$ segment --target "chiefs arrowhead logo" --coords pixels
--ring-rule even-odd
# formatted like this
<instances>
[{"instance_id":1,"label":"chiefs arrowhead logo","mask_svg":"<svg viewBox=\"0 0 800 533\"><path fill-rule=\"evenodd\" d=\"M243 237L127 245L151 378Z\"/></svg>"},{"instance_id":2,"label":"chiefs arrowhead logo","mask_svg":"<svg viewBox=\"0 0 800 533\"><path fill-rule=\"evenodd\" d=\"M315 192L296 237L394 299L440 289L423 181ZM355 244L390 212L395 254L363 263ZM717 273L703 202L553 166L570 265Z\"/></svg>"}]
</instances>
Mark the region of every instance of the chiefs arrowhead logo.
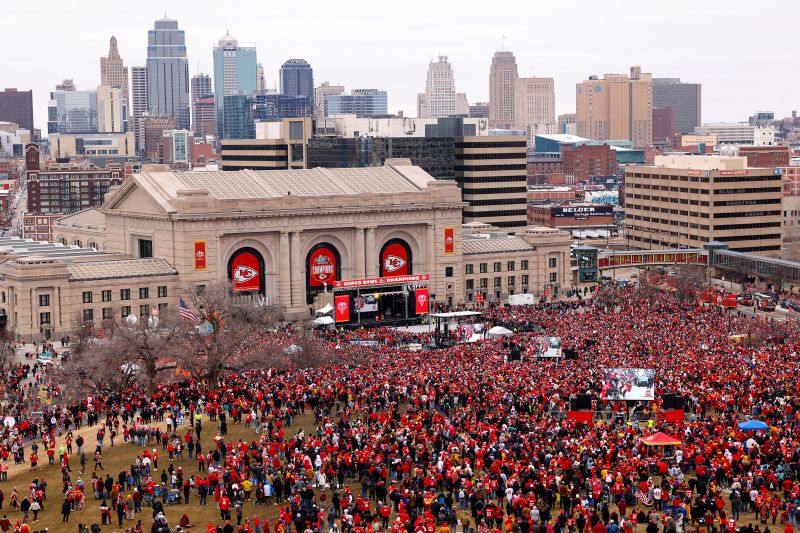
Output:
<instances>
[{"instance_id":1,"label":"chiefs arrowhead logo","mask_svg":"<svg viewBox=\"0 0 800 533\"><path fill-rule=\"evenodd\" d=\"M384 265L384 270L387 272L394 272L402 268L406 265L406 260L398 256L394 255L389 255L385 258Z\"/></svg>"},{"instance_id":2,"label":"chiefs arrowhead logo","mask_svg":"<svg viewBox=\"0 0 800 533\"><path fill-rule=\"evenodd\" d=\"M240 284L245 283L255 278L258 274L257 270L253 268L244 265L240 265L235 269L233 277L235 282Z\"/></svg>"}]
</instances>

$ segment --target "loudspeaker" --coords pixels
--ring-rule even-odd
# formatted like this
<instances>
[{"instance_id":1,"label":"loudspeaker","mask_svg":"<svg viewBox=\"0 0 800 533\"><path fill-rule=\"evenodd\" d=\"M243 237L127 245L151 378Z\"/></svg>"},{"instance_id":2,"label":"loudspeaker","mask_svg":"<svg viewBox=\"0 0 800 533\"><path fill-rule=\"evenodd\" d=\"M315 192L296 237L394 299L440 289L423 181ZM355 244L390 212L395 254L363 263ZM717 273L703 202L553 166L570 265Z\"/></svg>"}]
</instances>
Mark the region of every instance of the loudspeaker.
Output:
<instances>
[{"instance_id":1,"label":"loudspeaker","mask_svg":"<svg viewBox=\"0 0 800 533\"><path fill-rule=\"evenodd\" d=\"M563 350L563 354L565 359L577 359L577 353L575 349L571 348L568 348Z\"/></svg>"},{"instance_id":2,"label":"loudspeaker","mask_svg":"<svg viewBox=\"0 0 800 533\"><path fill-rule=\"evenodd\" d=\"M592 410L592 399L591 395L587 394L577 394L576 404L577 410Z\"/></svg>"}]
</instances>

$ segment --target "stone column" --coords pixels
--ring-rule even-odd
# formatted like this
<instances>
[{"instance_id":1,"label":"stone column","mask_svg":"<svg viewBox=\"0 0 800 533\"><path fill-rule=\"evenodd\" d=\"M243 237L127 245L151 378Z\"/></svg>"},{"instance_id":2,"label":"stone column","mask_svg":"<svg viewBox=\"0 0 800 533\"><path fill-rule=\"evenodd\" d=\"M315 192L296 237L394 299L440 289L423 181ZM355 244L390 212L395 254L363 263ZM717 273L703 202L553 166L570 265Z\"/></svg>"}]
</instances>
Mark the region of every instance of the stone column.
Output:
<instances>
[{"instance_id":1,"label":"stone column","mask_svg":"<svg viewBox=\"0 0 800 533\"><path fill-rule=\"evenodd\" d=\"M359 279L364 278L366 274L365 265L365 229L362 227L357 227L354 232L355 234L354 263L354 278Z\"/></svg>"},{"instance_id":2,"label":"stone column","mask_svg":"<svg viewBox=\"0 0 800 533\"><path fill-rule=\"evenodd\" d=\"M366 259L366 277L374 277L378 276L377 261L377 256L379 251L375 249L375 244L374 227L367 227L365 232L366 234L366 249L365 253Z\"/></svg>"},{"instance_id":3,"label":"stone column","mask_svg":"<svg viewBox=\"0 0 800 533\"><path fill-rule=\"evenodd\" d=\"M289 233L281 230L279 242L279 303L287 309L291 306L291 276L289 250Z\"/></svg>"},{"instance_id":4,"label":"stone column","mask_svg":"<svg viewBox=\"0 0 800 533\"><path fill-rule=\"evenodd\" d=\"M303 269L300 245L300 231L294 231L289 234L290 240L291 299L292 306L305 306L305 277L303 274Z\"/></svg>"},{"instance_id":5,"label":"stone column","mask_svg":"<svg viewBox=\"0 0 800 533\"><path fill-rule=\"evenodd\" d=\"M434 277L439 278L435 274L435 225L432 223L428 223L426 228L425 237L425 273L429 274L432 278Z\"/></svg>"}]
</instances>

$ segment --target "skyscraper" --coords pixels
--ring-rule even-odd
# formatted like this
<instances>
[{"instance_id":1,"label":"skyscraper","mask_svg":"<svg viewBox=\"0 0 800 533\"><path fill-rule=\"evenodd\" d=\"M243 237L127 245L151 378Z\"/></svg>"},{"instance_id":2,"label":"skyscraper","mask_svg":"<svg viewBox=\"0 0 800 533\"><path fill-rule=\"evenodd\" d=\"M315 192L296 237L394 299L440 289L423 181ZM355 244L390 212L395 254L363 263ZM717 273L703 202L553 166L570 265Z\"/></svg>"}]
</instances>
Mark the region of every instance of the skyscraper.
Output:
<instances>
[{"instance_id":1,"label":"skyscraper","mask_svg":"<svg viewBox=\"0 0 800 533\"><path fill-rule=\"evenodd\" d=\"M209 74L199 73L191 78L191 99L192 103L196 102L199 98L206 96L213 95L213 91L211 77Z\"/></svg>"},{"instance_id":2,"label":"skyscraper","mask_svg":"<svg viewBox=\"0 0 800 533\"><path fill-rule=\"evenodd\" d=\"M154 29L148 31L147 68L148 102L150 113L159 116L170 116L175 118L175 129L188 129L190 124L189 75L184 31L179 29L177 20L165 19L155 21Z\"/></svg>"},{"instance_id":3,"label":"skyscraper","mask_svg":"<svg viewBox=\"0 0 800 533\"><path fill-rule=\"evenodd\" d=\"M512 51L496 51L493 57L490 69L489 84L490 103L489 124L491 128L510 129L514 127L515 113L515 95L518 76L516 61Z\"/></svg>"},{"instance_id":4,"label":"skyscraper","mask_svg":"<svg viewBox=\"0 0 800 533\"><path fill-rule=\"evenodd\" d=\"M245 118L237 116L247 107L247 100L256 89L256 75L257 63L255 46L240 46L237 40L229 34L225 34L219 41L213 51L214 63L214 70L215 98L217 110L217 134L220 139L237 138L247 138L242 128ZM231 110L225 107L231 105Z\"/></svg>"},{"instance_id":5,"label":"skyscraper","mask_svg":"<svg viewBox=\"0 0 800 533\"><path fill-rule=\"evenodd\" d=\"M288 59L282 66L280 70L280 84L281 94L289 96L305 96L313 111L314 105L314 94L313 71L312 67L303 59Z\"/></svg>"},{"instance_id":6,"label":"skyscraper","mask_svg":"<svg viewBox=\"0 0 800 533\"><path fill-rule=\"evenodd\" d=\"M50 93L50 101L48 107L48 134L55 133L94 133L98 132L97 115L97 91L77 91L72 86L69 90L57 89Z\"/></svg>"},{"instance_id":7,"label":"skyscraper","mask_svg":"<svg viewBox=\"0 0 800 533\"><path fill-rule=\"evenodd\" d=\"M431 61L428 68L425 93L418 93L417 112L418 117L444 118L454 116L456 112L456 93L453 72L447 56L440 55L437 61Z\"/></svg>"},{"instance_id":8,"label":"skyscraper","mask_svg":"<svg viewBox=\"0 0 800 533\"><path fill-rule=\"evenodd\" d=\"M266 84L266 80L263 66L258 62L256 69L256 91L263 92L267 90Z\"/></svg>"},{"instance_id":9,"label":"skyscraper","mask_svg":"<svg viewBox=\"0 0 800 533\"><path fill-rule=\"evenodd\" d=\"M353 89L351 94L329 95L325 97L325 107L327 115L331 115L354 114L358 117L367 117L384 116L388 114L388 101L387 92L374 89Z\"/></svg>"},{"instance_id":10,"label":"skyscraper","mask_svg":"<svg viewBox=\"0 0 800 533\"><path fill-rule=\"evenodd\" d=\"M136 148L137 153L141 153L144 149L144 138L141 126L141 117L148 112L148 85L147 68L143 66L135 66L131 68L131 84L132 90L131 113L131 122L130 127L133 131L135 136Z\"/></svg>"},{"instance_id":11,"label":"skyscraper","mask_svg":"<svg viewBox=\"0 0 800 533\"><path fill-rule=\"evenodd\" d=\"M124 66L123 61L118 52L116 37L111 36L108 56L100 58L101 75L100 80L100 85L122 90L122 97L124 98L126 107L130 107L131 103L129 90L128 73L128 68Z\"/></svg>"},{"instance_id":12,"label":"skyscraper","mask_svg":"<svg viewBox=\"0 0 800 533\"><path fill-rule=\"evenodd\" d=\"M206 112L207 97L211 96L213 102L213 93L211 76L203 73L199 73L191 78L192 125L192 129L195 138L203 138L206 134L215 135L215 130L207 130L206 127L209 119ZM216 123L216 118L214 117L212 122ZM197 103L202 100L202 103Z\"/></svg>"},{"instance_id":13,"label":"skyscraper","mask_svg":"<svg viewBox=\"0 0 800 533\"><path fill-rule=\"evenodd\" d=\"M121 133L127 131L128 123L128 118L127 105L122 92L123 89L102 85L97 87L96 93L97 97L97 131L107 133Z\"/></svg>"},{"instance_id":14,"label":"skyscraper","mask_svg":"<svg viewBox=\"0 0 800 533\"><path fill-rule=\"evenodd\" d=\"M27 129L33 134L33 114L32 91L19 91L15 88L7 88L0 92L0 121L12 122L18 124L20 128Z\"/></svg>"},{"instance_id":15,"label":"skyscraper","mask_svg":"<svg viewBox=\"0 0 800 533\"><path fill-rule=\"evenodd\" d=\"M331 85L328 81L324 81L320 86L315 88L314 93L314 117L317 118L328 116L326 108L326 96L339 95L343 94L345 89L344 86L338 85Z\"/></svg>"},{"instance_id":16,"label":"skyscraper","mask_svg":"<svg viewBox=\"0 0 800 533\"><path fill-rule=\"evenodd\" d=\"M529 137L539 133L554 133L557 127L555 117L555 101L554 82L553 78L534 77L532 78L519 78L517 82L514 102L515 110L515 124L517 128L522 128L528 131Z\"/></svg>"},{"instance_id":17,"label":"skyscraper","mask_svg":"<svg viewBox=\"0 0 800 533\"><path fill-rule=\"evenodd\" d=\"M576 135L597 140L631 140L636 147L648 147L652 142L652 74L642 73L639 66L631 67L630 78L623 74L605 74L603 79L594 76L576 85Z\"/></svg>"},{"instance_id":18,"label":"skyscraper","mask_svg":"<svg viewBox=\"0 0 800 533\"><path fill-rule=\"evenodd\" d=\"M652 78L652 85L653 107L664 108L672 108L673 126L676 131L685 134L693 132L695 127L701 125L701 84L681 82L679 78Z\"/></svg>"}]
</instances>

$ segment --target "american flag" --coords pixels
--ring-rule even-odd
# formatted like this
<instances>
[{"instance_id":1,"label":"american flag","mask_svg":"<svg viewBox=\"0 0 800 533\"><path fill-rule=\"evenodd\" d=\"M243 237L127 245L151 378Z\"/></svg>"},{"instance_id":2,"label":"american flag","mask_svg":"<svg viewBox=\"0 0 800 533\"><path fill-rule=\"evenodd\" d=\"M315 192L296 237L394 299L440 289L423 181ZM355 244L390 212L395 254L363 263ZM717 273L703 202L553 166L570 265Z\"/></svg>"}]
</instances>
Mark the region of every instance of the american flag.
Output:
<instances>
[{"instance_id":1,"label":"american flag","mask_svg":"<svg viewBox=\"0 0 800 533\"><path fill-rule=\"evenodd\" d=\"M191 310L182 298L179 298L179 312L181 317L193 323L197 323L198 320L197 317Z\"/></svg>"}]
</instances>

